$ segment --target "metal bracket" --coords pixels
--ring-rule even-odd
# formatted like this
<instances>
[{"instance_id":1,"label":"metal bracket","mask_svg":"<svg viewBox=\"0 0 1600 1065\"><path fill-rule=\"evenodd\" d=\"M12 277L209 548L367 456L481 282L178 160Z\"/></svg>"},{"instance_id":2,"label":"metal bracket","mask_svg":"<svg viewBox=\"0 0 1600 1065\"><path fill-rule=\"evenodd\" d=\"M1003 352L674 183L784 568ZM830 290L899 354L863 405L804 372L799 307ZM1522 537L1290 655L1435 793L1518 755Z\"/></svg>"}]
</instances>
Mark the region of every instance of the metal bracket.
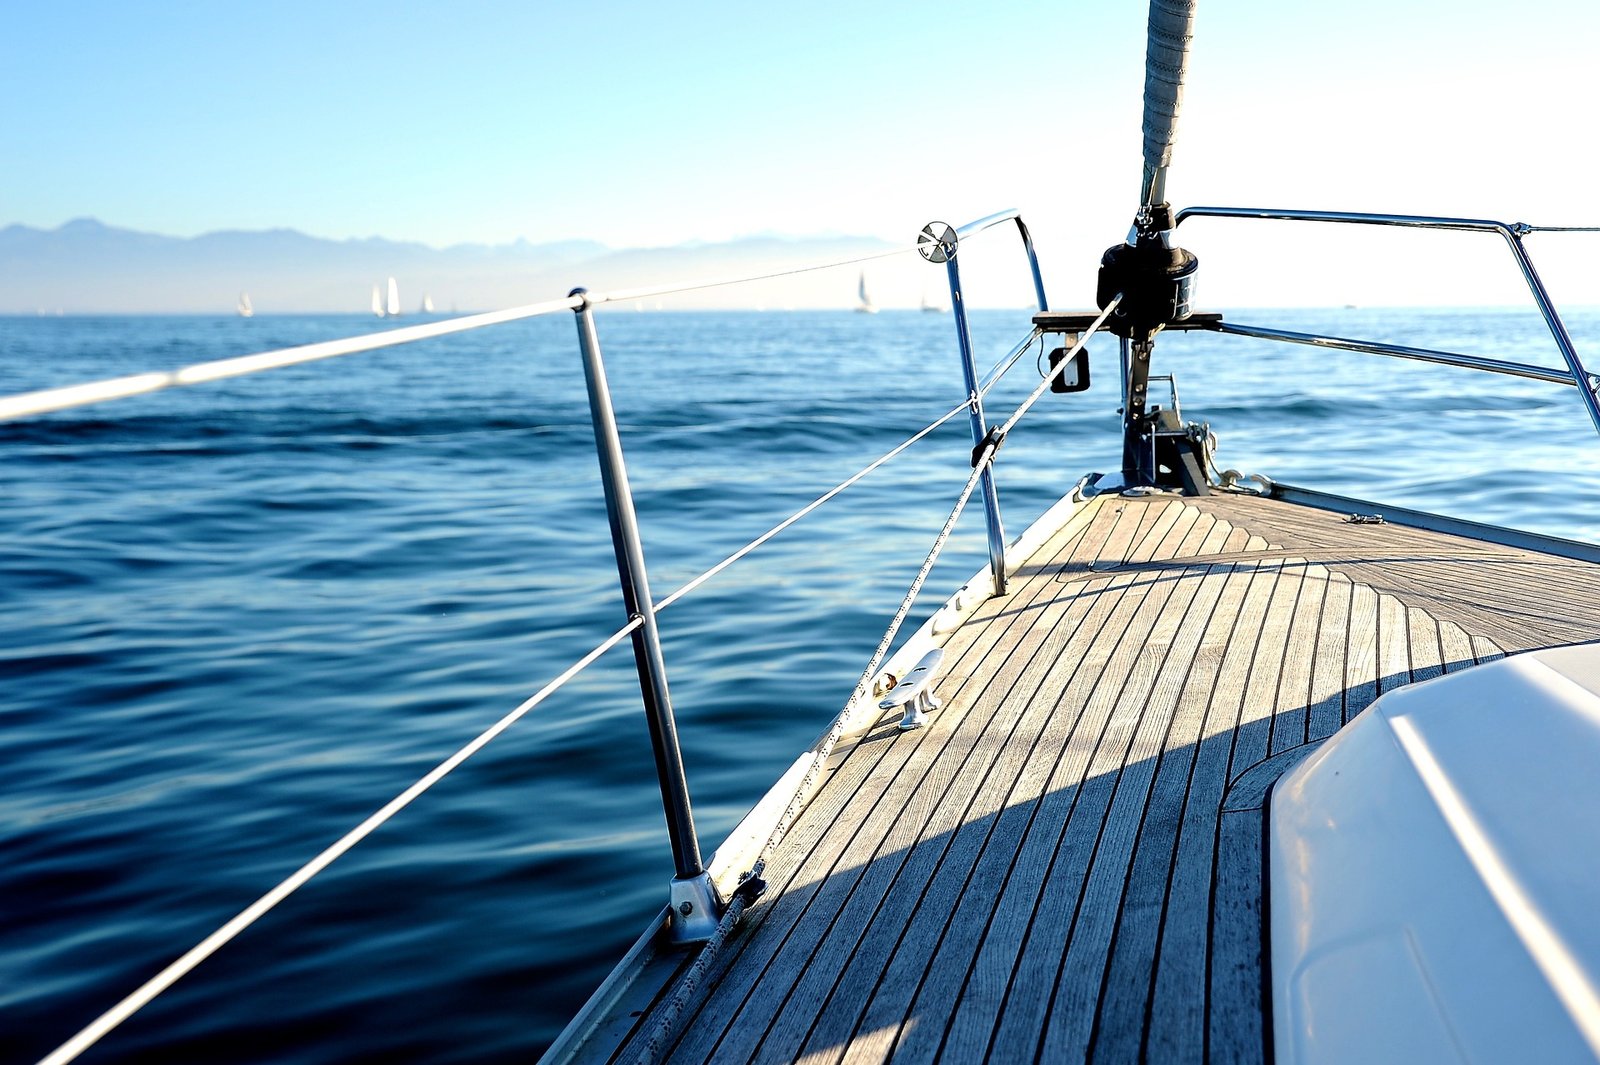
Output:
<instances>
[{"instance_id":1,"label":"metal bracket","mask_svg":"<svg viewBox=\"0 0 1600 1065\"><path fill-rule=\"evenodd\" d=\"M935 649L928 652L878 704L881 711L904 707L904 715L897 727L901 732L922 728L927 722L927 713L940 707L942 703L933 696L932 685L943 658L943 649Z\"/></svg>"},{"instance_id":2,"label":"metal bracket","mask_svg":"<svg viewBox=\"0 0 1600 1065\"><path fill-rule=\"evenodd\" d=\"M984 460L984 453L986 448L991 462L1006 439L1006 435L1000 425L990 427L985 437L973 447L971 455L971 466L976 469Z\"/></svg>"},{"instance_id":3,"label":"metal bracket","mask_svg":"<svg viewBox=\"0 0 1600 1065\"><path fill-rule=\"evenodd\" d=\"M675 945L691 945L704 942L710 939L718 927L724 905L708 873L703 872L692 878L676 878L671 881L670 901L671 919L668 928L668 940Z\"/></svg>"}]
</instances>

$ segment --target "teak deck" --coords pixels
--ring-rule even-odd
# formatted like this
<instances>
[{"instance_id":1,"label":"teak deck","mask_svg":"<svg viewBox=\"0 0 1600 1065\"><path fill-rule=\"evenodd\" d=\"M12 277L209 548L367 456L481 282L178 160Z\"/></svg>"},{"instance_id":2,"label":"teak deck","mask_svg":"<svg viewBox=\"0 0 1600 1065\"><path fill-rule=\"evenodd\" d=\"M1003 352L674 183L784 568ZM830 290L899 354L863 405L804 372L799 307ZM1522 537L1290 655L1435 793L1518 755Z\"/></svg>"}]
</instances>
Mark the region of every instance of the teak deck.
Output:
<instances>
[{"instance_id":1,"label":"teak deck","mask_svg":"<svg viewBox=\"0 0 1600 1065\"><path fill-rule=\"evenodd\" d=\"M1341 514L1252 496L1214 495L1203 498L1098 496L1016 573L1009 596L988 601L947 642L941 708L922 731L896 733L894 713L831 757L828 779L769 861L769 886L675 1025L670 1061L1249 1061L1263 1058L1261 808L1271 779L1386 690L1514 651L1600 637L1600 565L1393 524L1348 524ZM615 1058L634 1060L669 987Z\"/></svg>"}]
</instances>

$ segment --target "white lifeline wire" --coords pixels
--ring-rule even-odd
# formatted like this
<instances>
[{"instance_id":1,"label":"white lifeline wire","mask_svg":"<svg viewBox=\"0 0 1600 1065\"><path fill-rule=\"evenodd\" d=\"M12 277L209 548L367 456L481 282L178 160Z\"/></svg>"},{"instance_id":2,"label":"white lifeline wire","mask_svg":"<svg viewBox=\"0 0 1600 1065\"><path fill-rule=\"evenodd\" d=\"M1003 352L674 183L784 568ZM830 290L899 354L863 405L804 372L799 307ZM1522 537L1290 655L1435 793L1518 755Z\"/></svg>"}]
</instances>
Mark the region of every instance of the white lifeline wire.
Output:
<instances>
[{"instance_id":1,"label":"white lifeline wire","mask_svg":"<svg viewBox=\"0 0 1600 1065\"><path fill-rule=\"evenodd\" d=\"M849 708L866 694L871 677L876 673L985 470L993 464L996 449L991 444L983 449L948 517L846 704L812 755L811 762L747 876L758 879L764 874L766 858L779 844L802 809L811 788L845 729ZM750 901L743 894L736 894L712 935L682 979L636 1059L642 1065L659 1060L676 1035L678 1021ZM1042 394L1052 380L1066 369L1067 363L1101 327L1123 298L1119 293L1088 328L1055 371L1048 375L1005 424L1004 431L1009 431ZM1010 363L990 383L991 387L1041 334L1037 328L1009 355ZM970 405L963 404L920 433L919 438ZM687 586L672 598L689 590Z\"/></svg>"},{"instance_id":2,"label":"white lifeline wire","mask_svg":"<svg viewBox=\"0 0 1600 1065\"><path fill-rule=\"evenodd\" d=\"M97 403L389 347L581 307L585 301L593 305L775 279L805 273L849 266L900 255L915 249L907 246L845 260L818 263L759 275L707 279L686 283L571 296L512 308L348 338L199 363L169 371L156 371L0 397L0 422L91 405Z\"/></svg>"},{"instance_id":3,"label":"white lifeline wire","mask_svg":"<svg viewBox=\"0 0 1600 1065\"><path fill-rule=\"evenodd\" d=\"M66 1065L231 940L410 803L639 627L643 620L636 617L544 687L310 861L40 1061L38 1065Z\"/></svg>"},{"instance_id":4,"label":"white lifeline wire","mask_svg":"<svg viewBox=\"0 0 1600 1065\"><path fill-rule=\"evenodd\" d=\"M360 336L205 362L169 371L157 371L0 397L0 422L149 393L394 346L496 324L520 320L577 307L581 302L576 296L562 299Z\"/></svg>"},{"instance_id":5,"label":"white lifeline wire","mask_svg":"<svg viewBox=\"0 0 1600 1065\"><path fill-rule=\"evenodd\" d=\"M811 763L747 876L760 879L764 872L767 855L776 848L803 807L804 800L844 731L849 707L866 694L871 677L876 673L981 477L994 459L993 446L985 448L942 528L848 701L811 757ZM736 894L718 925L683 978L637 1057L638 1065L648 1065L660 1059L676 1033L676 1024L750 901L743 894Z\"/></svg>"},{"instance_id":6,"label":"white lifeline wire","mask_svg":"<svg viewBox=\"0 0 1600 1065\"><path fill-rule=\"evenodd\" d=\"M969 403L963 402L890 451L746 545L656 604L654 610L658 613L696 589L712 578L836 496L891 460L969 407Z\"/></svg>"},{"instance_id":7,"label":"white lifeline wire","mask_svg":"<svg viewBox=\"0 0 1600 1065\"><path fill-rule=\"evenodd\" d=\"M39 1065L62 1065L71 1061L194 968L414 800L640 626L640 619L634 619L459 751L229 921L41 1061ZM799 511L655 605L657 614L901 453L969 407L963 402Z\"/></svg>"}]
</instances>

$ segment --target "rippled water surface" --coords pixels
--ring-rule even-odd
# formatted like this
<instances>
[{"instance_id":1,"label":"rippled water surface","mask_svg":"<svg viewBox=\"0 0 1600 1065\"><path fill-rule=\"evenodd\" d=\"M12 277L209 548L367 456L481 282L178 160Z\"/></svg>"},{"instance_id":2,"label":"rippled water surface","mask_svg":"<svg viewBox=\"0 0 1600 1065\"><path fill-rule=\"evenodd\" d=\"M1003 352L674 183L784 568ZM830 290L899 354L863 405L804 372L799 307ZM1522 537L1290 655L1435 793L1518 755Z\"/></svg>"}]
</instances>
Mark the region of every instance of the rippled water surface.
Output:
<instances>
[{"instance_id":1,"label":"rippled water surface","mask_svg":"<svg viewBox=\"0 0 1600 1065\"><path fill-rule=\"evenodd\" d=\"M0 1062L35 1060L388 800L614 630L622 618L572 322L564 316L0 426L7 514L0 542L0 901ZM627 648L611 654L110 1037L89 1061L525 1061L549 1042L664 900L671 862ZM663 596L952 407L962 392L951 327L943 315L602 313L600 325L656 594ZM1192 333L1161 339L1156 371L1177 373L1187 417L1208 420L1221 439L1220 464L1294 483L1593 541L1599 531L1594 434L1571 388ZM660 618L702 840L708 852L840 708L964 480L970 440L962 417ZM348 335L368 325L352 317L0 319L0 394ZM1005 447L997 477L1012 536L1084 473L1119 465L1114 347L1100 345L1088 394L1047 398ZM1531 312L1350 311L1230 312L1239 321L1558 364L1545 327ZM967 515L918 608L922 617L983 563L981 512ZM978 312L974 322L985 367L1026 333L1026 312ZM1003 417L1038 380L1031 352L988 402ZM1570 315L1580 350L1600 340L1600 312Z\"/></svg>"}]
</instances>

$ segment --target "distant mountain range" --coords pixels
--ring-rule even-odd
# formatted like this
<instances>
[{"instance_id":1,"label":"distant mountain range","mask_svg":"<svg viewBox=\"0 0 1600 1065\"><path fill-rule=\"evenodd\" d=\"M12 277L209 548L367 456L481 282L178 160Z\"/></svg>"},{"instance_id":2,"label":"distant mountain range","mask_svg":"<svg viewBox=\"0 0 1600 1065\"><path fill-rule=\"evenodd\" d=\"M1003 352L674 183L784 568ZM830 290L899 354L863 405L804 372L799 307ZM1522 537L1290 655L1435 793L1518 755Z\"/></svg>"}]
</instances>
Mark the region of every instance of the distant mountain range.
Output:
<instances>
[{"instance_id":1,"label":"distant mountain range","mask_svg":"<svg viewBox=\"0 0 1600 1065\"><path fill-rule=\"evenodd\" d=\"M564 295L577 284L598 292L673 281L756 273L795 265L869 255L890 246L875 238L839 237L800 239L769 237L651 249L615 249L583 240L532 245L523 239L506 245L464 244L441 249L377 238L337 241L317 238L289 229L212 232L188 239L117 228L85 217L48 230L13 224L0 230L0 314L165 313L232 313L241 293L248 293L257 314L369 312L372 287L397 278L402 312L416 312L426 296L440 313L515 306ZM753 306L846 307L854 303L858 275L852 268L809 274L785 283L767 282L671 298L670 306Z\"/></svg>"}]
</instances>

